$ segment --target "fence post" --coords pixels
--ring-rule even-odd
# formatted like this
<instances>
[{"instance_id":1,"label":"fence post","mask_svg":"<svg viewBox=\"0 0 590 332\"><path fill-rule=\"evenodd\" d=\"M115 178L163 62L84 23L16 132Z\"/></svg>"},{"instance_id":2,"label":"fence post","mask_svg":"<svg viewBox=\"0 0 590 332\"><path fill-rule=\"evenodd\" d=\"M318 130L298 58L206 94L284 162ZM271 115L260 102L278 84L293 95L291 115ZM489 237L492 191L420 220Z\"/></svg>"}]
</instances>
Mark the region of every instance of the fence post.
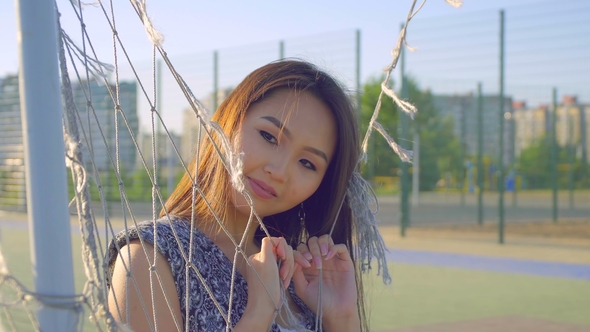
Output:
<instances>
[{"instance_id":1,"label":"fence post","mask_svg":"<svg viewBox=\"0 0 590 332\"><path fill-rule=\"evenodd\" d=\"M413 164L412 181L412 206L419 206L419 186L420 180L419 182L420 170L420 126L416 123L414 123L413 148L413 156L412 160Z\"/></svg>"},{"instance_id":2,"label":"fence post","mask_svg":"<svg viewBox=\"0 0 590 332\"><path fill-rule=\"evenodd\" d=\"M279 43L279 59L282 60L285 58L285 55L284 50L285 52L284 45L284 40L280 40Z\"/></svg>"},{"instance_id":3,"label":"fence post","mask_svg":"<svg viewBox=\"0 0 590 332\"><path fill-rule=\"evenodd\" d=\"M408 176L409 170L408 163L402 161L400 162L401 176L400 182L401 186L400 208L401 214L400 224L401 228L401 236L405 237L406 228L409 224L409 206L408 202L409 198L409 185ZM399 141L402 148L407 149L408 147L407 141L408 139L408 116L398 108ZM400 68L401 78L401 99L408 99L408 86L405 75L405 47L402 45L400 57L401 64ZM403 25L402 23L401 29L403 29Z\"/></svg>"},{"instance_id":4,"label":"fence post","mask_svg":"<svg viewBox=\"0 0 590 332\"><path fill-rule=\"evenodd\" d=\"M498 240L500 244L504 244L504 157L504 81L504 10L500 10L500 43L499 48L500 52L499 56L500 58L499 65L499 135L498 170L498 229L499 238Z\"/></svg>"},{"instance_id":5,"label":"fence post","mask_svg":"<svg viewBox=\"0 0 590 332\"><path fill-rule=\"evenodd\" d=\"M67 183L62 123L63 115L61 100L61 90L58 67L58 40L57 19L55 3L51 1L18 0L16 4L17 34L20 61L19 76L19 88L22 119L23 140L25 149L26 190L30 236L31 258L36 296L41 301L37 317L41 331L73 331L76 327L76 305L71 302L74 297L74 284L71 241L70 220L68 209Z\"/></svg>"},{"instance_id":6,"label":"fence post","mask_svg":"<svg viewBox=\"0 0 590 332\"><path fill-rule=\"evenodd\" d=\"M483 224L483 201L484 179L483 152L483 121L482 84L480 81L477 86L477 126L478 130L477 153L477 172L478 194L478 224L481 225Z\"/></svg>"},{"instance_id":7,"label":"fence post","mask_svg":"<svg viewBox=\"0 0 590 332\"><path fill-rule=\"evenodd\" d=\"M574 132L574 122L568 111L567 117L568 121L568 162L569 166L568 173L569 200L569 209L574 209L574 174L573 170L574 166L574 155L575 151L574 136L573 138Z\"/></svg>"},{"instance_id":8,"label":"fence post","mask_svg":"<svg viewBox=\"0 0 590 332\"><path fill-rule=\"evenodd\" d=\"M460 151L461 171L459 176L460 206L463 207L465 206L465 194L464 190L465 182L466 169L465 165L466 145L466 109L465 100L461 100L460 109Z\"/></svg>"},{"instance_id":9,"label":"fence post","mask_svg":"<svg viewBox=\"0 0 590 332\"><path fill-rule=\"evenodd\" d=\"M557 113L557 89L553 87L552 96L552 119L551 128L552 150L551 158L552 160L551 167L552 165L552 219L554 223L558 220L558 193L557 166L557 139L556 135Z\"/></svg>"}]
</instances>

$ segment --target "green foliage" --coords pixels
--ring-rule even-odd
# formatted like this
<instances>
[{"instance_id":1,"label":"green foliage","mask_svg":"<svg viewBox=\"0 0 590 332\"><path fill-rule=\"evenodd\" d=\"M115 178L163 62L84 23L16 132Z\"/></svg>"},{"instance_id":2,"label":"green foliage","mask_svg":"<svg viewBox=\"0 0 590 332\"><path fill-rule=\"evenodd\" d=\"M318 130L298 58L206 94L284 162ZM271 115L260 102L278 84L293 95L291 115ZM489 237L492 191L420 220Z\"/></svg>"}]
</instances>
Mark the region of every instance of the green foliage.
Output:
<instances>
[{"instance_id":1,"label":"green foliage","mask_svg":"<svg viewBox=\"0 0 590 332\"><path fill-rule=\"evenodd\" d=\"M368 151L369 158L368 163L364 164L362 168L362 173L368 178L375 176L397 176L397 171L400 161L386 141L380 134L374 132L370 139ZM361 131L364 135L381 91L381 83L384 79L382 78L372 78L364 85L361 100ZM398 115L397 108L389 97L383 97L378 121L394 140L397 136L398 122Z\"/></svg>"},{"instance_id":2,"label":"green foliage","mask_svg":"<svg viewBox=\"0 0 590 332\"><path fill-rule=\"evenodd\" d=\"M422 91L413 79L407 78L409 99L419 110L414 120L409 122L411 126L410 136L412 142L414 133L418 131L420 138L420 190L433 190L442 174L449 172L458 177L462 168L460 159L459 139L453 135L453 122L451 118L443 118L439 115L439 111L434 107L433 98L430 90ZM368 179L372 176L398 176L397 171L400 166L400 160L380 134L374 133L371 138L372 141L369 145L369 163L364 165L362 169L363 173ZM363 133L365 132L381 90L382 78L371 78L364 87L361 103L361 121ZM398 109L389 97L384 96L378 121L398 143Z\"/></svg>"},{"instance_id":3,"label":"green foliage","mask_svg":"<svg viewBox=\"0 0 590 332\"><path fill-rule=\"evenodd\" d=\"M129 201L136 202L148 202L152 200L152 182L146 170L142 169L131 173L121 169L120 173L122 185ZM120 201L121 195L118 179L114 170L110 168L109 172L103 172L99 173L101 185L102 185L104 197L107 201ZM92 180L89 183L90 194L92 201L100 201L100 196L97 181ZM164 198L168 197L167 186L166 187L167 179L164 175L160 174L158 178L158 182L161 194ZM68 181L69 197L72 198L74 193L71 176L69 176ZM182 171L175 178L175 186L183 175Z\"/></svg>"},{"instance_id":4,"label":"green foliage","mask_svg":"<svg viewBox=\"0 0 590 332\"><path fill-rule=\"evenodd\" d=\"M546 189L552 187L553 180L553 176L552 162L553 158L552 151L552 140L548 137L543 137L526 148L522 150L520 155L517 160L517 168L519 173L523 178L526 185L526 189ZM575 188L586 188L590 187L590 183L588 176L590 169L581 159L574 155L570 157L569 152L565 147L557 146L557 159L558 169L557 176L559 188L567 189L569 185L569 164L571 159L573 166L573 182Z\"/></svg>"}]
</instances>

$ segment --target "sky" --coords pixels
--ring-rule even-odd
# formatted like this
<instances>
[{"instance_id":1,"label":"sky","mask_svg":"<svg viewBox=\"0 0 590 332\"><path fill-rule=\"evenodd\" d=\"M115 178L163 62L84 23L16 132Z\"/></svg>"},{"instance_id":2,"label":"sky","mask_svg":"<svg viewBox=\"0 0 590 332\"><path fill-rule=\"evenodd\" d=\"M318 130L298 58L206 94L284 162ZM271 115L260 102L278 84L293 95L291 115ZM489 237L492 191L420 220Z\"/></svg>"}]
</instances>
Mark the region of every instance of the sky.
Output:
<instances>
[{"instance_id":1,"label":"sky","mask_svg":"<svg viewBox=\"0 0 590 332\"><path fill-rule=\"evenodd\" d=\"M268 1L257 0L245 1L226 0L210 1L182 0L147 0L147 8L155 26L165 37L164 47L170 56L179 56L244 45L248 45L343 30L361 29L362 33L361 75L363 80L379 73L391 60L391 50L395 43L401 23L407 15L411 4L410 0L377 1L373 0L356 1L344 0L334 1L330 0ZM115 1L117 29L124 39L132 58L148 63L150 58L148 39L137 17L127 1ZM417 24L438 17L460 13L474 13L486 10L497 11L503 8L537 2L539 0L465 0L463 6L457 9L440 0L429 0L413 21ZM2 47L0 54L0 77L18 71L18 60L16 38L16 2L0 0L0 39ZM107 28L93 29L93 23L98 22L104 27L104 17L97 6L87 6L84 11L89 31L98 35L104 34L105 38L96 38L97 53L112 56L112 46ZM66 31L79 32L79 26L72 12L72 8L67 0L57 0L59 10L62 14L62 25ZM173 129L180 129L180 117L170 120Z\"/></svg>"}]
</instances>

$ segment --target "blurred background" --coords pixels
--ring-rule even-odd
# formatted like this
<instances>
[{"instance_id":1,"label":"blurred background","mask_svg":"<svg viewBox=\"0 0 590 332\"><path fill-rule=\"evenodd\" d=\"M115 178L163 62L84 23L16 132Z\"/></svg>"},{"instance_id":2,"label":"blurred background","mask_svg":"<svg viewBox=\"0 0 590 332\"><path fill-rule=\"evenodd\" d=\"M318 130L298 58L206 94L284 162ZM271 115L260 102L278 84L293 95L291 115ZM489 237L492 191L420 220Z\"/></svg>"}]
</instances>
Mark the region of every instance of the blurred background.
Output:
<instances>
[{"instance_id":1,"label":"blurred background","mask_svg":"<svg viewBox=\"0 0 590 332\"><path fill-rule=\"evenodd\" d=\"M590 3L582 0L556 1L509 2L504 8L479 8L469 11L429 12L409 23L407 42L416 51L405 50L390 85L405 99L415 104L420 111L413 122L399 112L389 98L384 100L379 121L395 140L414 153L414 164L403 164L380 135L371 136L367 162L362 168L363 176L371 183L380 200L379 213L380 227L389 251L394 286L384 287L378 277L367 286L374 331L590 331L590 37ZM363 134L375 106L383 77L378 70L390 60L375 57L374 28L371 24L367 30L347 28L245 44L239 42L214 49L171 54L172 64L211 113L249 72L269 62L292 57L309 60L336 76L347 88L358 109ZM127 130L119 132L121 174L136 219L151 218L151 184L139 152L150 166L154 143L159 185L165 198L183 173L182 162L190 160L198 134L198 122L174 79L160 59L152 62L145 51L131 66L121 64L118 73L121 105L128 118ZM26 195L17 67L4 64L5 73L0 79L0 225L2 229L2 248L12 272L31 284L26 228ZM107 208L101 206L96 185L91 188L98 220L108 214L116 227L122 228L123 214L117 179L97 128L88 122L84 130L91 133L95 163L86 167L102 178ZM111 115L114 105L104 84L92 79L74 81L74 94L83 118L87 117L82 85L90 85L99 121L108 144L114 145L116 124ZM158 93L158 105L166 126L155 122L152 136L151 111L138 80ZM386 50L394 45L403 15L386 22L388 39L379 41ZM79 259L79 233L73 232L75 259ZM136 149L129 132L137 136L140 149ZM170 142L174 142L182 158L178 157ZM152 69L159 73L154 81Z\"/></svg>"}]
</instances>

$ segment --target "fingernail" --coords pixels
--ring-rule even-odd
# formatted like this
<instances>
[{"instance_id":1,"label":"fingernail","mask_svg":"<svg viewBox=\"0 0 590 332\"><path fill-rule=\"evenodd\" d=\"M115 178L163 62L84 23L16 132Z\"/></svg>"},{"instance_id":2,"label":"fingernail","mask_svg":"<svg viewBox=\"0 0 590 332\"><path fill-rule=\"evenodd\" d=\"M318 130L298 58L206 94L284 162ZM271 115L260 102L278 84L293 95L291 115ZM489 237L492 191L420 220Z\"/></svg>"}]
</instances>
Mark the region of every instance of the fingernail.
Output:
<instances>
[{"instance_id":1,"label":"fingernail","mask_svg":"<svg viewBox=\"0 0 590 332\"><path fill-rule=\"evenodd\" d=\"M328 253L324 258L324 260L328 260L332 258L333 256L334 258L335 253L333 252L328 252Z\"/></svg>"},{"instance_id":2,"label":"fingernail","mask_svg":"<svg viewBox=\"0 0 590 332\"><path fill-rule=\"evenodd\" d=\"M322 267L322 261L320 257L316 257L315 259L314 257L314 261L317 269L321 269Z\"/></svg>"},{"instance_id":3,"label":"fingernail","mask_svg":"<svg viewBox=\"0 0 590 332\"><path fill-rule=\"evenodd\" d=\"M311 265L309 261L304 261L305 263L305 267L311 267Z\"/></svg>"},{"instance_id":4,"label":"fingernail","mask_svg":"<svg viewBox=\"0 0 590 332\"><path fill-rule=\"evenodd\" d=\"M328 250L327 245L322 245L321 244L320 249L322 256L325 256L327 254Z\"/></svg>"},{"instance_id":5,"label":"fingernail","mask_svg":"<svg viewBox=\"0 0 590 332\"><path fill-rule=\"evenodd\" d=\"M303 256L309 261L311 261L313 258L313 256L308 252L306 252Z\"/></svg>"}]
</instances>

